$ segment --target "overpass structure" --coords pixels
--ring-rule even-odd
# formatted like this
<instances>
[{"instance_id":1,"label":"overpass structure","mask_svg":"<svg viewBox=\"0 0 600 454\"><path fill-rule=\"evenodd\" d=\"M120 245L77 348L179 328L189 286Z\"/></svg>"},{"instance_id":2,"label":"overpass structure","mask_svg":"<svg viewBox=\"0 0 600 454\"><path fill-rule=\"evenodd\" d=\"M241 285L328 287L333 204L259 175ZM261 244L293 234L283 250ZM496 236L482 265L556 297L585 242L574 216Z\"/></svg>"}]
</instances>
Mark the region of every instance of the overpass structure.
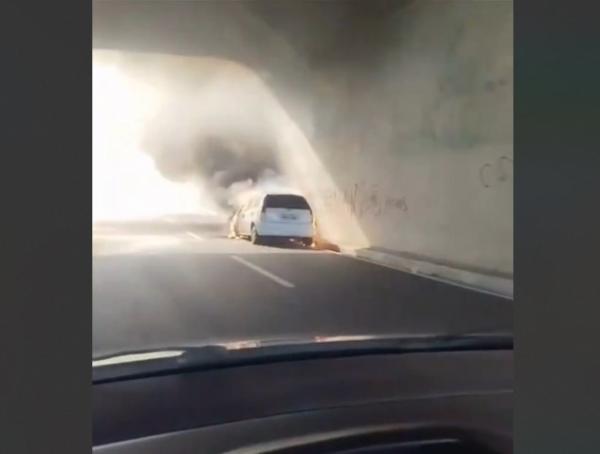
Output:
<instances>
[{"instance_id":1,"label":"overpass structure","mask_svg":"<svg viewBox=\"0 0 600 454\"><path fill-rule=\"evenodd\" d=\"M100 0L94 1L93 48L229 61L257 76L280 113L276 139L282 164L314 201L325 237L347 252L374 261L512 296L513 256L513 63L512 2L502 0L486 2L455 0L440 2L428 0L301 2L263 1L182 2L178 1Z\"/></svg>"}]
</instances>

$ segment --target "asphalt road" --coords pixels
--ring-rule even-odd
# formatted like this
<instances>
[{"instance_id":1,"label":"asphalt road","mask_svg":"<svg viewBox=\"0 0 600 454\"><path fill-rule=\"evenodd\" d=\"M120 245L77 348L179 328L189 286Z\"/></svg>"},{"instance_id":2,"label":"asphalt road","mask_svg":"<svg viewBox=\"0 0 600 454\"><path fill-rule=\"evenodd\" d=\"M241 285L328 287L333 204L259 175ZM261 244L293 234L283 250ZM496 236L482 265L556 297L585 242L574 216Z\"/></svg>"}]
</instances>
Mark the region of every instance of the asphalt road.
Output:
<instances>
[{"instance_id":1,"label":"asphalt road","mask_svg":"<svg viewBox=\"0 0 600 454\"><path fill-rule=\"evenodd\" d=\"M106 223L94 227L93 257L93 332L94 356L127 351L248 339L288 339L311 336L381 334L418 334L477 332L492 330L512 331L512 301L431 280L331 252L282 247L256 246L244 240L227 239L221 225L197 225L178 220L151 223Z\"/></svg>"}]
</instances>

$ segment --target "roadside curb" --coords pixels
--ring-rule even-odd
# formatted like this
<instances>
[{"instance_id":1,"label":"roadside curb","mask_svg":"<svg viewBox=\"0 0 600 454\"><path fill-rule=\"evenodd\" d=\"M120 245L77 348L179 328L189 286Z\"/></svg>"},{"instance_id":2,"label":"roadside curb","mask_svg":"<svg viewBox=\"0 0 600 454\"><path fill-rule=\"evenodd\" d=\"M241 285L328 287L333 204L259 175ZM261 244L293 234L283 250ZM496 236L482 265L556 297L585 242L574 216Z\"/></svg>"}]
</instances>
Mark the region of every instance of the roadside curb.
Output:
<instances>
[{"instance_id":1,"label":"roadside curb","mask_svg":"<svg viewBox=\"0 0 600 454\"><path fill-rule=\"evenodd\" d=\"M513 280L450 267L425 261L413 259L370 249L357 249L341 247L338 252L344 255L379 265L384 266L450 284L513 300L514 285Z\"/></svg>"}]
</instances>

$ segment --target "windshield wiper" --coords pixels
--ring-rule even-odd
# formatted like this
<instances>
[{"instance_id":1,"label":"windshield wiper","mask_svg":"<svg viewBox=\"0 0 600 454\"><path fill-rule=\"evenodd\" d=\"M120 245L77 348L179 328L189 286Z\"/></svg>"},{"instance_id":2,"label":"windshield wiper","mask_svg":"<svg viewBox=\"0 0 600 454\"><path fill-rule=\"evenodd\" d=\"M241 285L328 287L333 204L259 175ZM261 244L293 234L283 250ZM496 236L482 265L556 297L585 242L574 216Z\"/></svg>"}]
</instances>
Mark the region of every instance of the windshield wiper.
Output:
<instances>
[{"instance_id":1,"label":"windshield wiper","mask_svg":"<svg viewBox=\"0 0 600 454\"><path fill-rule=\"evenodd\" d=\"M206 345L198 347L171 347L158 350L129 352L93 359L93 380L94 384L187 372L289 361L368 355L417 353L424 352L493 350L513 350L513 335L508 333L473 333L458 335L439 335L394 337L354 336L318 337L298 340L270 342L251 340Z\"/></svg>"}]
</instances>

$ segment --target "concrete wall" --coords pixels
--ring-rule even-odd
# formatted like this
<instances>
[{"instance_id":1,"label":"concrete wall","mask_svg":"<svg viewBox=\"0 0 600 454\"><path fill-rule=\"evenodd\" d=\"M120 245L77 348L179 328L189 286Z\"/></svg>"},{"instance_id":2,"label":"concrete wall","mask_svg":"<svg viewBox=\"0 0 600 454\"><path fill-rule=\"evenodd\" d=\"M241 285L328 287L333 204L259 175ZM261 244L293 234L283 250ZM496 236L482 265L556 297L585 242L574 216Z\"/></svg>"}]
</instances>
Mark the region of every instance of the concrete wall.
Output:
<instances>
[{"instance_id":1,"label":"concrete wall","mask_svg":"<svg viewBox=\"0 0 600 454\"><path fill-rule=\"evenodd\" d=\"M349 212L357 221L369 246L407 252L462 267L513 275L513 20L512 1L418 1L388 19L393 22L385 52L376 63L359 71L350 71L343 64L320 68L313 85L313 122L309 140L336 184L312 187L311 192L320 199L321 217L336 217L334 213ZM356 237L349 237L341 228L327 233L338 243L357 243Z\"/></svg>"}]
</instances>

